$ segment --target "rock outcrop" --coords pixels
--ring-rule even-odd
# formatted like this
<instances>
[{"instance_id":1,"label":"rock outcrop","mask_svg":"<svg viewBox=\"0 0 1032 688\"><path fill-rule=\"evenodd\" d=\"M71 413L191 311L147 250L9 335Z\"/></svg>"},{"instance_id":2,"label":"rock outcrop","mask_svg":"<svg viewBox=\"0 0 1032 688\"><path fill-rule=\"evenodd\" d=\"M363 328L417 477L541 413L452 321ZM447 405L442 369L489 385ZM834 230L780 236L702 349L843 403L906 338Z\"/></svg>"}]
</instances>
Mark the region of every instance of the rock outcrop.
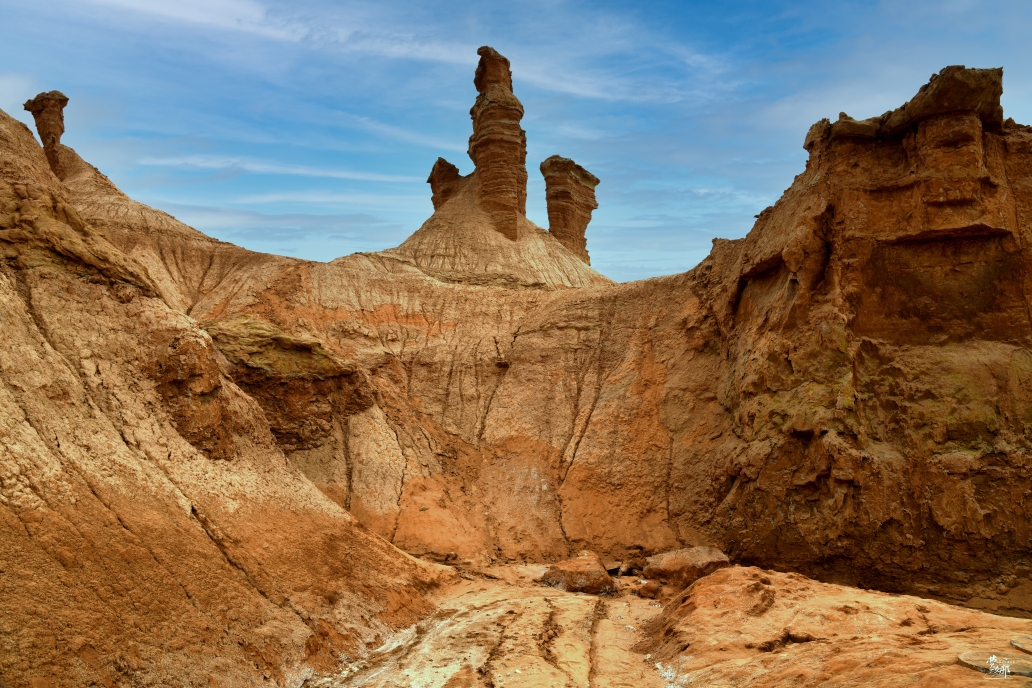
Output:
<instances>
[{"instance_id":1,"label":"rock outcrop","mask_svg":"<svg viewBox=\"0 0 1032 688\"><path fill-rule=\"evenodd\" d=\"M547 209L549 220L549 232L586 263L590 264L585 235L593 210L598 207L594 190L600 180L572 160L553 155L541 163L540 170L545 180Z\"/></svg>"},{"instance_id":2,"label":"rock outcrop","mask_svg":"<svg viewBox=\"0 0 1032 688\"><path fill-rule=\"evenodd\" d=\"M464 179L459 173L459 168L442 158L437 159L426 182L431 185L432 195L432 203L435 210L439 209L444 203L454 196Z\"/></svg>"},{"instance_id":3,"label":"rock outcrop","mask_svg":"<svg viewBox=\"0 0 1032 688\"><path fill-rule=\"evenodd\" d=\"M479 95L470 112L473 122L473 133L469 141L468 153L477 169L477 197L490 218L494 228L504 236L514 241L518 238L520 221L526 214L527 175L526 164L526 134L519 125L524 113L523 106L513 93L510 62L491 47L483 46L478 51L480 59L475 76L474 83Z\"/></svg>"},{"instance_id":4,"label":"rock outcrop","mask_svg":"<svg viewBox=\"0 0 1032 688\"><path fill-rule=\"evenodd\" d=\"M785 574L748 567L730 567L697 582L664 608L662 615L645 627L650 638L641 649L663 668L668 683L678 685L811 686L867 686L888 688L900 685L901 678L914 684L959 688L981 684L987 678L957 660L967 653L1004 655L1016 653L1009 641L1029 628L1030 622L961 609L929 600L824 584L795 574Z\"/></svg>"},{"instance_id":5,"label":"rock outcrop","mask_svg":"<svg viewBox=\"0 0 1032 688\"><path fill-rule=\"evenodd\" d=\"M260 405L229 377L241 377L196 322L164 301L146 266L104 238L82 215L27 128L0 111L0 543L0 672L4 686L71 685L298 685L316 671L327 672L431 611L428 594L441 574L434 567L403 554L363 528L285 459ZM238 337L222 349L253 365L278 365L247 347L265 348L264 332L249 338Z\"/></svg>"},{"instance_id":6,"label":"rock outcrop","mask_svg":"<svg viewBox=\"0 0 1032 688\"><path fill-rule=\"evenodd\" d=\"M518 126L524 110L512 92L512 78L508 60L486 45L478 51L481 57L474 80L479 95L471 111L473 129L468 152L477 167L465 177L454 164L438 157L427 180L431 187L434 215L401 246L374 255L415 269L442 282L524 289L544 289L610 284L609 280L588 267L584 234L594 203L593 191L587 194L572 180L581 179L585 185L599 181L576 165L568 169L559 163L549 200L550 218L554 204L556 216L549 233L526 218L526 133Z\"/></svg>"},{"instance_id":7,"label":"rock outcrop","mask_svg":"<svg viewBox=\"0 0 1032 688\"><path fill-rule=\"evenodd\" d=\"M63 109L67 104L69 99L59 91L55 90L41 93L24 104L24 109L32 114L50 166L58 178L62 178L64 174L61 168L59 150L60 140L65 130L64 124Z\"/></svg>"}]
</instances>

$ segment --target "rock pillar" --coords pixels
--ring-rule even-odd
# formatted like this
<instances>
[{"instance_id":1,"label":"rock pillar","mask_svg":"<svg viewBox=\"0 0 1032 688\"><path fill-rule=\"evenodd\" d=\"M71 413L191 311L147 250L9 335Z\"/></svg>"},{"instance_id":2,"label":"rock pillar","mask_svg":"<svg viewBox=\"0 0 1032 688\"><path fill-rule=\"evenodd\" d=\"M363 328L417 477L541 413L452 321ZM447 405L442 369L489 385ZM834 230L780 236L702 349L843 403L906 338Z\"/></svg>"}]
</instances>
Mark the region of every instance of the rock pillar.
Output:
<instances>
[{"instance_id":1,"label":"rock pillar","mask_svg":"<svg viewBox=\"0 0 1032 688\"><path fill-rule=\"evenodd\" d=\"M549 220L549 232L565 246L585 262L590 264L585 235L593 210L598 207L594 190L600 180L582 167L570 159L554 155L542 162L540 168L545 180L547 209Z\"/></svg>"},{"instance_id":2,"label":"rock pillar","mask_svg":"<svg viewBox=\"0 0 1032 688\"><path fill-rule=\"evenodd\" d=\"M41 93L24 104L24 109L33 115L38 133L52 171L60 178L62 178L59 159L58 147L60 143L60 139L64 132L63 108L67 105L69 99L61 92L55 90L48 92Z\"/></svg>"},{"instance_id":3,"label":"rock pillar","mask_svg":"<svg viewBox=\"0 0 1032 688\"><path fill-rule=\"evenodd\" d=\"M479 189L478 195L481 205L491 217L494 228L510 239L516 240L519 221L525 216L527 187L526 152L526 135L520 124L524 111L522 105L513 93L509 61L492 48L485 46L477 50L481 58L476 71L474 83L479 94L470 112L473 122L473 134L469 141L468 154L475 164Z\"/></svg>"}]
</instances>

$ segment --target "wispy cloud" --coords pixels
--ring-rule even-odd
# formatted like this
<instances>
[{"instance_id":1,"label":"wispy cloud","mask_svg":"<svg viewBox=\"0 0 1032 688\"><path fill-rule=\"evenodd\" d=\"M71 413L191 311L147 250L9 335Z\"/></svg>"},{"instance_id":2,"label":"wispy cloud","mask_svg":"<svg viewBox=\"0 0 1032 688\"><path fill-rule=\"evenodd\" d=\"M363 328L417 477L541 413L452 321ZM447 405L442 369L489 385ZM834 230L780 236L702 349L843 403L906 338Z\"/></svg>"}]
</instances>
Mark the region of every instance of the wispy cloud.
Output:
<instances>
[{"instance_id":1,"label":"wispy cloud","mask_svg":"<svg viewBox=\"0 0 1032 688\"><path fill-rule=\"evenodd\" d=\"M355 206L382 207L397 207L403 205L429 204L430 200L429 192L421 195L398 195L347 193L312 191L300 192L275 192L248 195L235 198L230 203L243 205L289 203L343 204Z\"/></svg>"},{"instance_id":2,"label":"wispy cloud","mask_svg":"<svg viewBox=\"0 0 1032 688\"><path fill-rule=\"evenodd\" d=\"M426 181L418 177L395 175L388 175L370 172L317 168L305 166L253 160L242 158L204 155L189 155L185 156L143 158L138 161L140 165L221 170L233 170L258 174L296 176L379 182L413 183Z\"/></svg>"},{"instance_id":3,"label":"wispy cloud","mask_svg":"<svg viewBox=\"0 0 1032 688\"><path fill-rule=\"evenodd\" d=\"M454 141L440 139L366 117L344 112L334 113L342 117L345 121L368 131L374 132L386 138L430 148L466 153L466 146L460 145Z\"/></svg>"},{"instance_id":4,"label":"wispy cloud","mask_svg":"<svg viewBox=\"0 0 1032 688\"><path fill-rule=\"evenodd\" d=\"M307 33L307 28L290 22L274 21L269 17L265 6L253 0L86 0L93 4L152 16L163 19L212 28L241 31L279 40L298 41Z\"/></svg>"}]
</instances>

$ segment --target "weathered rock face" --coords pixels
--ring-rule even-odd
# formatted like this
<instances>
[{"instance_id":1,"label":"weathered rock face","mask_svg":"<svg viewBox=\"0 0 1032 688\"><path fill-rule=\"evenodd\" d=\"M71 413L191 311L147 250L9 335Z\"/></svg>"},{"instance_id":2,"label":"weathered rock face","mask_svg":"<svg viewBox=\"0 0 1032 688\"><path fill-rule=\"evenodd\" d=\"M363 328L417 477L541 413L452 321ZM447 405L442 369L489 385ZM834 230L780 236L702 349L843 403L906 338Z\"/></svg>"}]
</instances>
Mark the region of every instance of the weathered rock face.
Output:
<instances>
[{"instance_id":1,"label":"weathered rock face","mask_svg":"<svg viewBox=\"0 0 1032 688\"><path fill-rule=\"evenodd\" d=\"M700 580L668 605L661 616L646 627L651 637L642 649L663 668L667 681L673 685L817 686L898 686L903 676L914 684L958 688L980 684L987 678L957 661L958 656L971 651L1002 656L1018 653L1010 645L1011 638L1027 632L1030 622L961 609L925 599L893 595L823 584L795 574L784 574L748 567L731 567Z\"/></svg>"},{"instance_id":2,"label":"weathered rock face","mask_svg":"<svg viewBox=\"0 0 1032 688\"><path fill-rule=\"evenodd\" d=\"M0 111L0 543L0 669L4 686L69 685L298 685L314 671L326 672L431 610L427 594L439 574L432 567L408 557L359 526L347 512L327 498L284 457L258 403L228 377L236 374L197 323L165 303L145 266L107 241L72 205L69 191L52 173L46 157L25 126ZM265 342L238 338L222 349L239 359L264 364Z\"/></svg>"},{"instance_id":3,"label":"weathered rock face","mask_svg":"<svg viewBox=\"0 0 1032 688\"><path fill-rule=\"evenodd\" d=\"M590 221L592 211L598 207L594 190L600 180L570 159L557 156L552 156L541 163L540 169L545 180L547 209L549 220L549 232L586 263L590 264L586 243L585 232Z\"/></svg>"},{"instance_id":4,"label":"weathered rock face","mask_svg":"<svg viewBox=\"0 0 1032 688\"><path fill-rule=\"evenodd\" d=\"M65 132L63 110L69 100L61 91L53 91L41 93L24 104L24 109L32 114L46 155L52 169L59 178L63 177L58 150L61 137Z\"/></svg>"},{"instance_id":5,"label":"weathered rock face","mask_svg":"<svg viewBox=\"0 0 1032 688\"><path fill-rule=\"evenodd\" d=\"M927 96L905 132L866 137L834 135L829 122L816 124L805 140L811 156L806 170L744 240L716 242L711 256L691 273L638 283L577 289L511 289L491 264L501 245L523 246L485 228L474 194L457 193L401 248L379 254L347 257L328 265L258 256L176 230L175 237L129 232L117 217L151 217L108 191L106 207L89 203L102 184L84 170L68 181L78 211L146 265L154 281L201 321L251 314L289 334L319 339L326 351L365 374L376 408L352 423L353 410L330 412L324 443L298 455L292 439L282 445L313 480L346 505L369 499L370 526L416 554L548 561L587 547L620 560L696 544L718 546L734 559L793 569L835 580L936 595L1015 613L1031 608L1021 588L999 588L999 581L1032 572L1022 547L1028 522L1022 514L1032 420L1028 238L1023 217L1032 210L1031 132L1008 122L994 133L981 120L1000 84L996 70L947 70L934 82L982 84L963 102ZM558 274L563 256L587 269L564 249L540 253L538 274ZM454 247L463 270L434 272L429 261ZM386 456L384 468L362 468L363 488L347 477L373 456ZM201 257L196 275L181 272L187 255ZM287 417L303 417L301 403Z\"/></svg>"},{"instance_id":6,"label":"weathered rock face","mask_svg":"<svg viewBox=\"0 0 1032 688\"><path fill-rule=\"evenodd\" d=\"M582 229L580 241L562 239L577 232L546 232L526 218L526 139L519 122L523 114L522 106L512 93L512 80L508 60L491 48L483 46L474 82L480 95L471 111L474 131L469 143L469 154L477 166L473 172L463 177L456 166L439 157L428 176L435 212L416 233L398 247L375 255L395 263L394 271L411 267L441 282L507 287L513 289L545 289L610 284L609 280L588 267ZM590 209L583 221L585 228L590 216Z\"/></svg>"},{"instance_id":7,"label":"weathered rock face","mask_svg":"<svg viewBox=\"0 0 1032 688\"><path fill-rule=\"evenodd\" d=\"M59 149L64 183L56 181L27 131L9 123L0 164L0 231L12 309L3 322L26 323L24 338L63 352L38 380L34 360L0 357L0 378L28 416L0 436L7 499L70 475L108 476L106 464L82 463L75 475L61 471L74 447L102 436L126 462L110 502L137 539L162 557L196 546L200 571L215 541L275 604L253 603L307 638L313 626L283 609L284 599L347 638L368 638L379 625L302 591L354 594L356 609L375 609L378 571L404 561L388 589L418 602L420 573L370 534L356 535L342 504L374 531L410 553L427 557L548 562L586 548L622 561L689 546L718 546L734 560L846 583L934 596L1011 614L1032 614L1029 556L1032 431L1032 129L999 119L1000 72L949 67L906 106L861 129L820 122L807 134L808 167L743 240L715 242L711 256L689 273L618 286L604 279L550 234L520 219L515 242L496 230L475 189L478 172L459 179L442 164L430 181L439 202L432 218L398 249L316 263L256 254L216 241L128 198L65 146ZM138 517L141 474L165 491L155 501L184 536L146 530L166 516ZM361 572L339 571L331 532L346 532L356 562L370 551L368 587L350 587ZM47 608L28 588L11 586L2 605ZM34 524L39 548L61 541L58 521L20 521ZM308 667L292 639L269 666ZM49 469L19 458L32 437ZM19 357L31 349L4 329L0 341ZM239 627L252 645L259 623L250 620ZM86 342L103 310L104 334ZM62 505L76 524L93 518ZM223 423L206 426L216 408Z\"/></svg>"},{"instance_id":8,"label":"weathered rock face","mask_svg":"<svg viewBox=\"0 0 1032 688\"><path fill-rule=\"evenodd\" d=\"M520 124L524 111L522 105L513 93L511 72L509 61L492 48L484 46L477 51L481 58L477 68L474 83L479 95L470 112L473 122L473 133L469 141L468 153L477 168L478 197L496 230L512 241L518 238L520 221L526 214L527 173L526 166L526 135Z\"/></svg>"}]
</instances>

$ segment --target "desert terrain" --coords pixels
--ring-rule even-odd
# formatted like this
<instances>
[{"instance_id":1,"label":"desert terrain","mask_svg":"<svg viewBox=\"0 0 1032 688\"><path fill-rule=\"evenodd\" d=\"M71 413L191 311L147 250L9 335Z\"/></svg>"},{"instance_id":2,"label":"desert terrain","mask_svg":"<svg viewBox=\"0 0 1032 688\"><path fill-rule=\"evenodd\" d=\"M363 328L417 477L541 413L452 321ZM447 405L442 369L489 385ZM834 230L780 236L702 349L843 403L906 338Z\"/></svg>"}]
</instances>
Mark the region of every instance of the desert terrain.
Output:
<instances>
[{"instance_id":1,"label":"desert terrain","mask_svg":"<svg viewBox=\"0 0 1032 688\"><path fill-rule=\"evenodd\" d=\"M1015 686L1032 676L1032 566L1032 305L1032 128L1004 118L1002 69L944 68L899 108L867 119L820 120L799 138L810 159L778 202L760 212L746 238L715 241L708 259L686 273L618 285L591 268L588 229L600 179L573 160L554 155L541 162L550 227L528 221L526 136L507 58L484 46L476 72L468 175L443 158L427 164L434 214L399 247L316 262L258 253L216 240L128 196L62 141L68 97L50 90L27 101L37 133L0 110L0 685L6 687L111 686L966 686L1006 673Z\"/></svg>"}]
</instances>

